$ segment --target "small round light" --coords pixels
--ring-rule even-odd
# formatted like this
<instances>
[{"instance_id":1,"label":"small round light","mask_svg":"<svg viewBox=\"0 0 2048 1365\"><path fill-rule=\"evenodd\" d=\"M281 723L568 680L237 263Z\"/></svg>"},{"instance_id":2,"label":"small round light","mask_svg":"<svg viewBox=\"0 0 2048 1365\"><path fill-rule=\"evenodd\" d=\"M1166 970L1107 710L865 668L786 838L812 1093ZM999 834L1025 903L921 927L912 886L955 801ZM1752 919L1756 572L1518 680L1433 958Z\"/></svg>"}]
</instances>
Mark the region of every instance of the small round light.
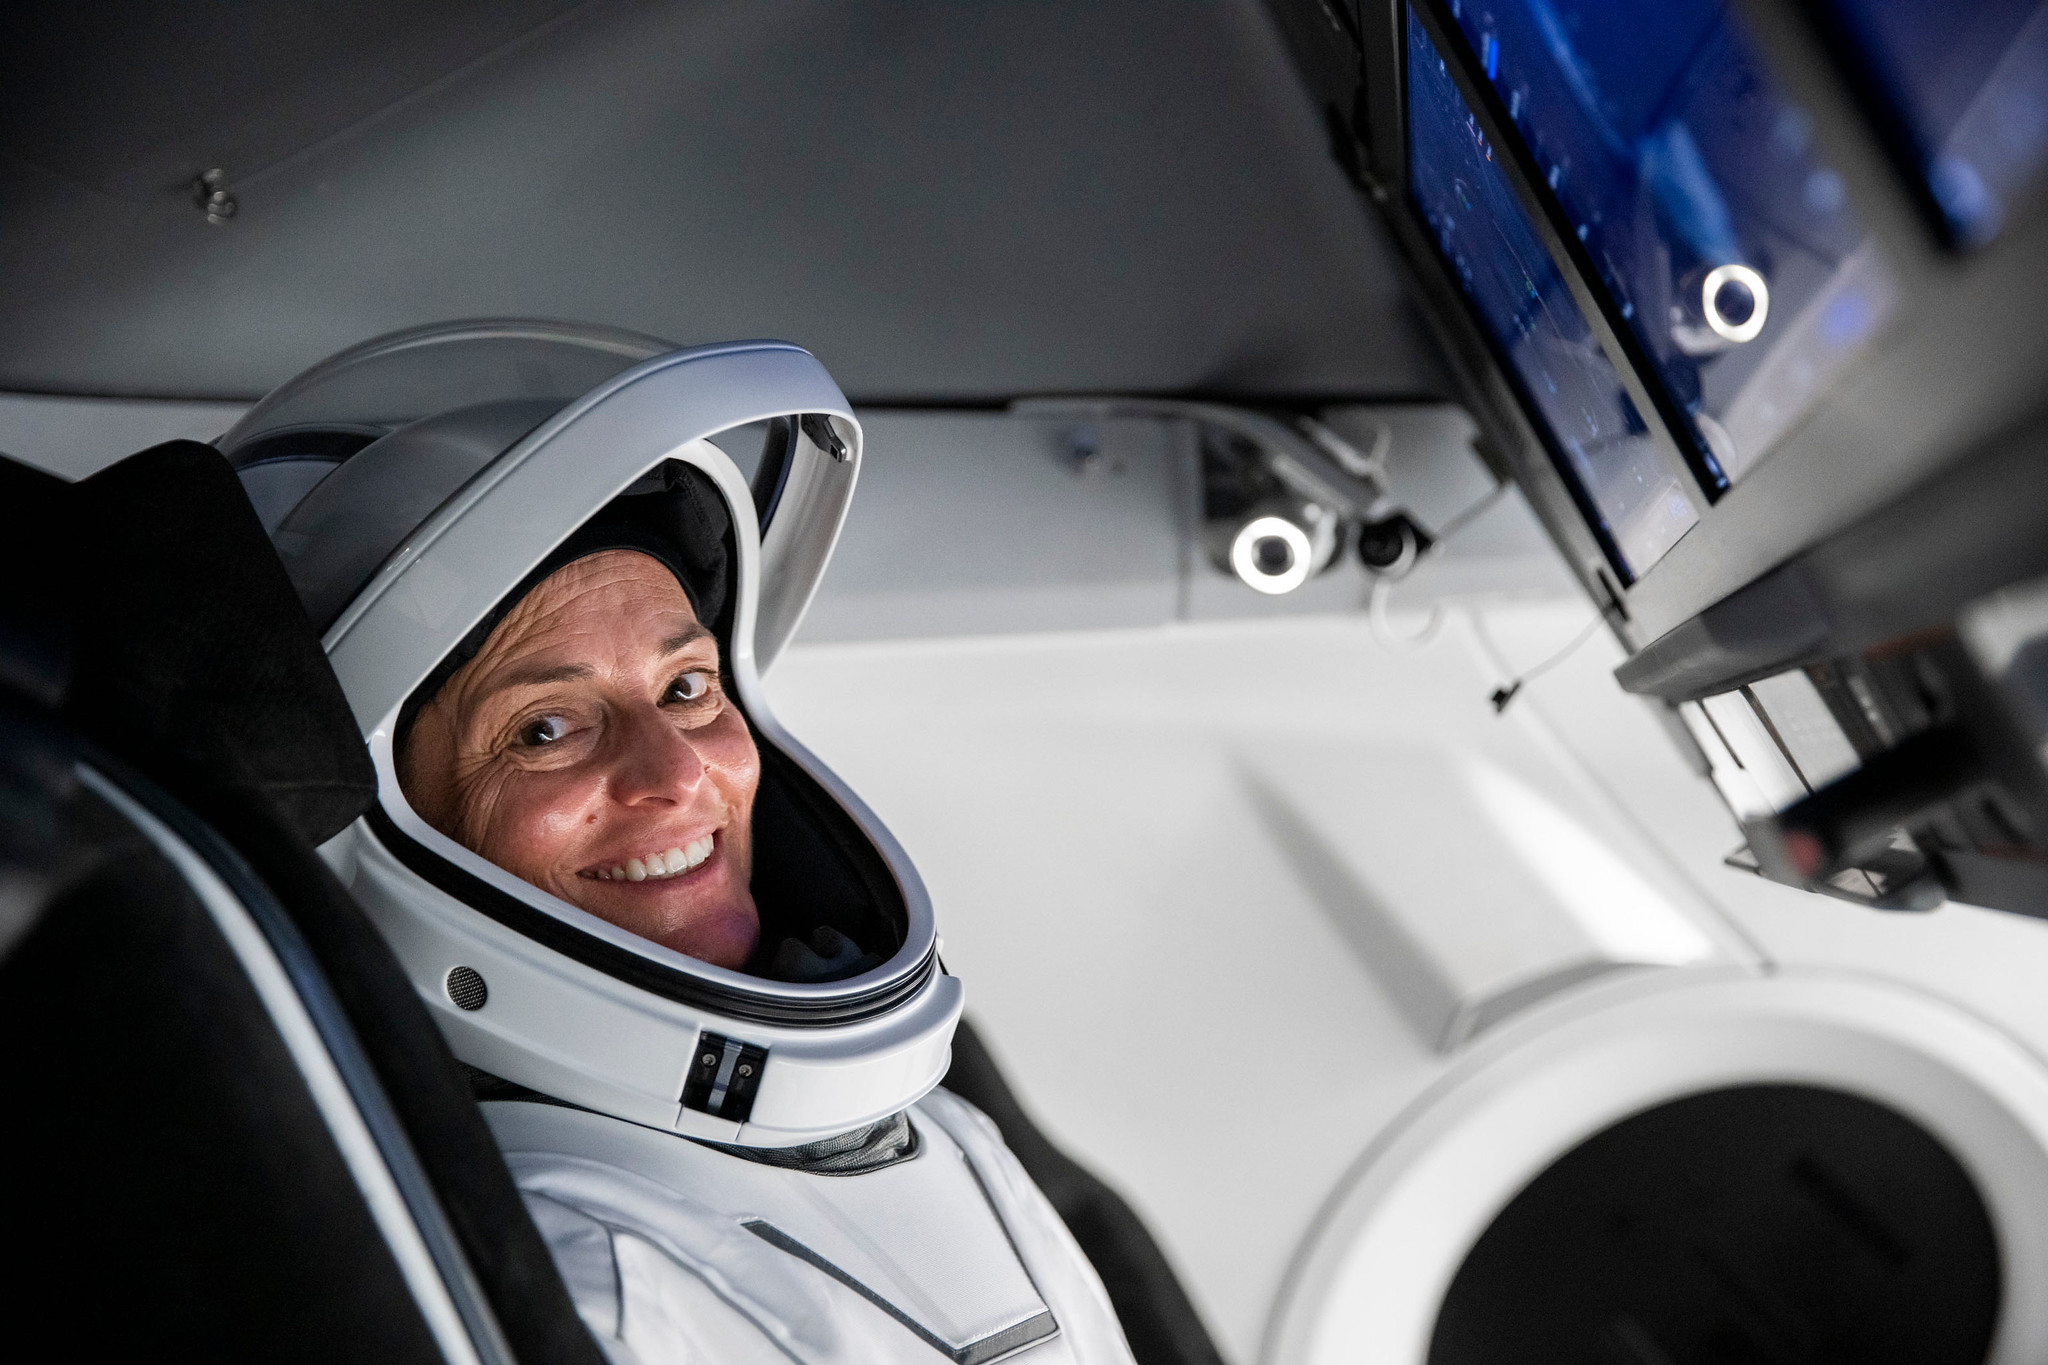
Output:
<instances>
[{"instance_id":1,"label":"small round light","mask_svg":"<svg viewBox=\"0 0 2048 1365\"><path fill-rule=\"evenodd\" d=\"M1295 523L1283 517L1268 515L1252 519L1239 529L1230 546L1230 563L1237 576L1250 587L1265 594L1280 595L1293 591L1306 581L1312 570L1313 549L1308 534Z\"/></svg>"},{"instance_id":2,"label":"small round light","mask_svg":"<svg viewBox=\"0 0 2048 1365\"><path fill-rule=\"evenodd\" d=\"M1701 286L1701 307L1706 322L1715 333L1729 342L1739 344L1754 340L1762 331L1767 319L1769 303L1769 289L1764 277L1750 266L1732 263L1718 266L1707 274ZM1721 312L1718 294L1729 284L1739 284L1751 294L1753 306L1747 318L1738 323L1730 320Z\"/></svg>"}]
</instances>

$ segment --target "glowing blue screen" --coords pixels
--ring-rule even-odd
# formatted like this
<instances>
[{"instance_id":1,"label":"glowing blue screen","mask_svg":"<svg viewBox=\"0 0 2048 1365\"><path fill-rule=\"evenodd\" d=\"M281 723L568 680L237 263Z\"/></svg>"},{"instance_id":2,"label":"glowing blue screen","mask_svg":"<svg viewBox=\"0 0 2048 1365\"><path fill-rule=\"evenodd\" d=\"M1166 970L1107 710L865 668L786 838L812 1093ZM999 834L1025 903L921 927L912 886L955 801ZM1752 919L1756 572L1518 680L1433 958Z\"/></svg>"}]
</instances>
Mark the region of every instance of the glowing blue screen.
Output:
<instances>
[{"instance_id":1,"label":"glowing blue screen","mask_svg":"<svg viewBox=\"0 0 2048 1365\"><path fill-rule=\"evenodd\" d=\"M1630 581L1656 563L1699 518L1696 501L1658 451L1646 424L1576 303L1563 275L1522 207L1441 55L1411 11L1407 20L1410 193L1448 267L1478 314L1624 574Z\"/></svg>"},{"instance_id":2,"label":"glowing blue screen","mask_svg":"<svg viewBox=\"0 0 2048 1365\"><path fill-rule=\"evenodd\" d=\"M1620 321L1631 331L1707 486L1717 488L1738 479L1779 441L1872 336L1894 300L1891 278L1855 220L1842 177L1814 154L1812 118L1781 95L1723 0L1454 0L1453 17L1530 158L1564 230L1578 238Z\"/></svg>"}]
</instances>

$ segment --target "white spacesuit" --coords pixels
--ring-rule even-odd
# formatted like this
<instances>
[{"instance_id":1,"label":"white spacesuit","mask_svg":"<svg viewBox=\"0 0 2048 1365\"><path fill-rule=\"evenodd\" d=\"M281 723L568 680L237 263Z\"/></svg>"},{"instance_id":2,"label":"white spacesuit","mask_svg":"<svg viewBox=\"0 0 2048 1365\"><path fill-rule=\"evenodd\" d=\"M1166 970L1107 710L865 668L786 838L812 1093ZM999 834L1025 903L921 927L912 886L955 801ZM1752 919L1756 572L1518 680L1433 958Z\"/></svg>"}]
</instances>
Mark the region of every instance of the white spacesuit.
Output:
<instances>
[{"instance_id":1,"label":"white spacesuit","mask_svg":"<svg viewBox=\"0 0 2048 1365\"><path fill-rule=\"evenodd\" d=\"M588 1325L618 1360L665 1361L1128 1361L1124 1338L1094 1270L985 1117L935 1087L946 1069L963 990L940 964L932 912L915 870L873 814L774 721L759 678L793 633L825 566L857 478L862 434L846 400L813 356L781 342L746 342L677 351L629 334L548 324L488 322L423 329L369 342L319 365L267 397L221 442L270 530L361 723L379 774L380 802L323 850L390 942L460 1060L473 1069L486 1116ZM396 743L412 716L544 570L619 544L649 549L674 571L721 644L727 681L760 750L752 883L765 945L744 970L715 967L637 936L519 879L436 830L410 806L396 774ZM762 449L751 486L717 441Z\"/></svg>"}]
</instances>

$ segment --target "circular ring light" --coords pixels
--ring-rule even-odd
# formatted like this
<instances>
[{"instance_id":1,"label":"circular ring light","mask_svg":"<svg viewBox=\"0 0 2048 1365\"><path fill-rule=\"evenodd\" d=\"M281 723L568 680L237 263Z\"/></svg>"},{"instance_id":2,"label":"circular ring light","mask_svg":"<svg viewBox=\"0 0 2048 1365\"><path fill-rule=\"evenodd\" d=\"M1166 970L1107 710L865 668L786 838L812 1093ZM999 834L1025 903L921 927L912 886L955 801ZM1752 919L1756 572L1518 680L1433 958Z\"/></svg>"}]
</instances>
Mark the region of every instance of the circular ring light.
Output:
<instances>
[{"instance_id":1,"label":"circular ring light","mask_svg":"<svg viewBox=\"0 0 2048 1365\"><path fill-rule=\"evenodd\" d=\"M1261 593L1278 596L1293 591L1306 581L1312 570L1313 548L1308 534L1291 520L1276 515L1266 515L1252 519L1239 529L1231 544L1229 562L1240 580ZM1276 544L1285 551L1284 559L1276 550Z\"/></svg>"},{"instance_id":2,"label":"circular ring light","mask_svg":"<svg viewBox=\"0 0 2048 1365\"><path fill-rule=\"evenodd\" d=\"M1769 310L1769 288L1763 276L1749 265L1725 264L1715 268L1706 275L1701 287L1701 306L1706 322L1717 335L1732 343L1739 344L1754 340L1764 328ZM1749 292L1754 302L1748 317L1739 323L1731 321L1721 311L1718 300L1721 289L1730 284L1738 284Z\"/></svg>"}]
</instances>

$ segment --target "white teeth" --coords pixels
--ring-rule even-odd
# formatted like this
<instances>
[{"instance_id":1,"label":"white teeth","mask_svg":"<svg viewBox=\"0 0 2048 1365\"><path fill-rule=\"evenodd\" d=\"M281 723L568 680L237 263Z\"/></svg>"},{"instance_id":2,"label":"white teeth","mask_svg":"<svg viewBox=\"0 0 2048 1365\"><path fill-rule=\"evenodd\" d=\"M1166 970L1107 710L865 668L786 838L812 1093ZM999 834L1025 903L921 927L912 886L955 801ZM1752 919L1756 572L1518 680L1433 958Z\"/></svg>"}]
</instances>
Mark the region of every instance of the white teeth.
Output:
<instances>
[{"instance_id":1,"label":"white teeth","mask_svg":"<svg viewBox=\"0 0 2048 1365\"><path fill-rule=\"evenodd\" d=\"M709 835L685 847L669 849L662 853L650 855L644 862L648 879L673 877L695 868L708 858L714 845L715 836Z\"/></svg>"},{"instance_id":2,"label":"white teeth","mask_svg":"<svg viewBox=\"0 0 2048 1365\"><path fill-rule=\"evenodd\" d=\"M715 834L708 834L686 846L648 855L645 859L631 858L622 866L601 867L589 874L603 880L634 882L670 878L698 867L710 857L715 848Z\"/></svg>"}]
</instances>

